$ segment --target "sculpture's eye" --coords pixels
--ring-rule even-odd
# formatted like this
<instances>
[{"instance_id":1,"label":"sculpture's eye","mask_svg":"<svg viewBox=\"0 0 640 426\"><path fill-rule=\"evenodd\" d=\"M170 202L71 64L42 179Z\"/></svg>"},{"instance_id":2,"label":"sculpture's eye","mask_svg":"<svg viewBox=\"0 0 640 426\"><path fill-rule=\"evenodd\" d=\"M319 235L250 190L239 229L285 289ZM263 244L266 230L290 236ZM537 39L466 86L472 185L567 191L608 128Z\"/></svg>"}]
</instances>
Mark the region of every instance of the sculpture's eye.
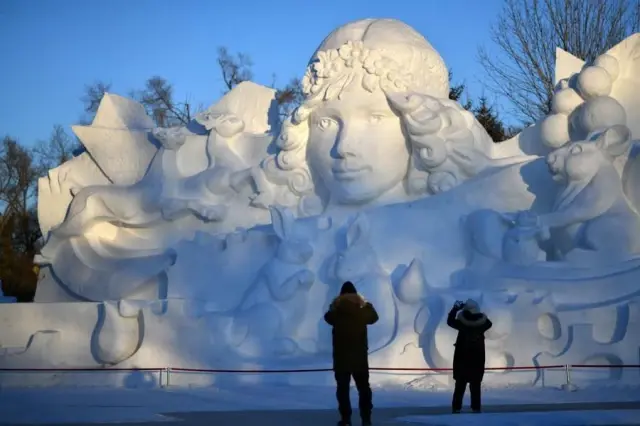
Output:
<instances>
[{"instance_id":1,"label":"sculpture's eye","mask_svg":"<svg viewBox=\"0 0 640 426\"><path fill-rule=\"evenodd\" d=\"M572 155L577 155L583 152L583 149L581 145L576 145L571 148L570 147L569 153Z\"/></svg>"},{"instance_id":2,"label":"sculpture's eye","mask_svg":"<svg viewBox=\"0 0 640 426\"><path fill-rule=\"evenodd\" d=\"M383 114L372 114L369 119L371 123L376 124L380 123L385 117L385 115Z\"/></svg>"},{"instance_id":3,"label":"sculpture's eye","mask_svg":"<svg viewBox=\"0 0 640 426\"><path fill-rule=\"evenodd\" d=\"M327 117L322 117L324 118L320 118L317 122L317 126L322 130L327 130L333 126L337 124L337 123L334 119Z\"/></svg>"}]
</instances>

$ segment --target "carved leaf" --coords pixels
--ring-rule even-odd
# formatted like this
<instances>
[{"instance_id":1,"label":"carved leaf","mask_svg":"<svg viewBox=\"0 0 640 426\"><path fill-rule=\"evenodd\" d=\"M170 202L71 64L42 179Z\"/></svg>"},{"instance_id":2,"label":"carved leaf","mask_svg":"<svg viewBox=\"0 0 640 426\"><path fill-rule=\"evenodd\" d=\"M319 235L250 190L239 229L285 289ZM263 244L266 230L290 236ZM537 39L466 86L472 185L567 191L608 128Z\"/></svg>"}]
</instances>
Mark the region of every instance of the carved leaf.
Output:
<instances>
[{"instance_id":1,"label":"carved leaf","mask_svg":"<svg viewBox=\"0 0 640 426\"><path fill-rule=\"evenodd\" d=\"M395 287L395 292L399 300L404 303L411 304L419 303L424 298L427 296L427 284L424 277L422 264L420 260L415 257Z\"/></svg>"},{"instance_id":2,"label":"carved leaf","mask_svg":"<svg viewBox=\"0 0 640 426\"><path fill-rule=\"evenodd\" d=\"M361 243L367 240L368 234L369 229L368 222L363 214L359 214L352 223L349 228L346 235L347 246L350 247Z\"/></svg>"},{"instance_id":3,"label":"carved leaf","mask_svg":"<svg viewBox=\"0 0 640 426\"><path fill-rule=\"evenodd\" d=\"M293 225L294 219L290 211L284 207L278 206L271 206L270 209L272 224L275 232L278 237L282 240L286 240L292 235L293 231Z\"/></svg>"}]
</instances>

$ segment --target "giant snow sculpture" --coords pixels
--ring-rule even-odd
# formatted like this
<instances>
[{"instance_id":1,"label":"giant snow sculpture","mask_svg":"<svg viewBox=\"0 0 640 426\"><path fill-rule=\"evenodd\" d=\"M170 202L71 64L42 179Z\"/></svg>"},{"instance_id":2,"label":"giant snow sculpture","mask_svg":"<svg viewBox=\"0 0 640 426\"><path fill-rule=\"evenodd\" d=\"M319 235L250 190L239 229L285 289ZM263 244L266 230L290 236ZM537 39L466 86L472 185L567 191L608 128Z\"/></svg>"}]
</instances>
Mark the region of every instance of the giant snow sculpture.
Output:
<instances>
[{"instance_id":1,"label":"giant snow sculpture","mask_svg":"<svg viewBox=\"0 0 640 426\"><path fill-rule=\"evenodd\" d=\"M587 65L559 50L553 113L511 140L495 145L473 115L448 98L448 73L441 55L419 34L402 22L387 19L352 21L331 33L314 53L301 83L305 101L280 124L274 112L274 90L248 82L241 84L183 128L155 128L139 103L111 94L105 95L92 125L73 127L87 151L52 171L39 181L39 220L47 241L36 260L42 267L35 301L52 303L2 307L0 314L11 319L11 326L0 331L0 338L17 348L0 358L2 366L172 366L176 367L329 366L330 334L321 317L343 281L350 280L379 309L381 321L370 329L371 365L395 367L450 367L454 332L446 327L445 314L455 299L478 298L496 326L488 335L488 361L491 366L586 363L638 364L640 337L631 330L640 325L640 192L640 161L635 158L634 141L640 131L640 35L634 35ZM540 375L534 372L513 376L513 380L535 381ZM610 377L621 378L620 369L610 369Z\"/></svg>"}]
</instances>

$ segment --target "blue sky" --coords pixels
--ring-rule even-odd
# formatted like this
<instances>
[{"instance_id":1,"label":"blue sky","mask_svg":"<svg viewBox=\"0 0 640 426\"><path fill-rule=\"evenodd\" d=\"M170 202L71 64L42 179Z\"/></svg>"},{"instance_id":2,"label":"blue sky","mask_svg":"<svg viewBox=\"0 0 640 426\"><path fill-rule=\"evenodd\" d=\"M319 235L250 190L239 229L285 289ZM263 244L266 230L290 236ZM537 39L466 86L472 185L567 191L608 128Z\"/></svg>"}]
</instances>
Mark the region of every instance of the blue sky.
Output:
<instances>
[{"instance_id":1,"label":"blue sky","mask_svg":"<svg viewBox=\"0 0 640 426\"><path fill-rule=\"evenodd\" d=\"M483 93L483 81L488 81L477 60L477 48L481 44L491 47L489 28L496 21L502 0L326 0L322 1L278 0L0 0L0 135L10 134L26 144L47 138L54 124L69 126L76 123L83 112L82 97L84 85L99 79L112 83L112 92L125 95L132 89L142 87L146 79L153 75L163 76L173 84L176 95L181 99L187 96L196 103L212 104L221 95L222 82L216 60L217 46L226 46L230 51L249 53L254 63L254 81L269 86L274 72L282 85L293 76L302 76L308 59L325 36L334 28L349 21L371 17L388 17L402 20L421 32L441 54L450 69L454 70L454 81L465 81L473 98Z\"/></svg>"}]
</instances>

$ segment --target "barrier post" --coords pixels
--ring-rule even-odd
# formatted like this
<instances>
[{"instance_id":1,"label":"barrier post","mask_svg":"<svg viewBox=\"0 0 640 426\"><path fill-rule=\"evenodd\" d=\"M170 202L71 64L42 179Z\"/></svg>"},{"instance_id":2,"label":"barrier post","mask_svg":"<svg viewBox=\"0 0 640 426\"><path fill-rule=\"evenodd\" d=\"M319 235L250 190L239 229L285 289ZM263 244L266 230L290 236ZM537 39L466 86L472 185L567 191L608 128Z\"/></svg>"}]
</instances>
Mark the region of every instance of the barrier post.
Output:
<instances>
[{"instance_id":1,"label":"barrier post","mask_svg":"<svg viewBox=\"0 0 640 426\"><path fill-rule=\"evenodd\" d=\"M170 372L171 368L170 367L166 367L165 371L166 375L166 387L168 388L170 385Z\"/></svg>"},{"instance_id":2,"label":"barrier post","mask_svg":"<svg viewBox=\"0 0 640 426\"><path fill-rule=\"evenodd\" d=\"M566 390L572 392L577 390L577 387L571 383L571 369L572 365L567 364L566 366L565 364L566 383L562 387Z\"/></svg>"}]
</instances>

